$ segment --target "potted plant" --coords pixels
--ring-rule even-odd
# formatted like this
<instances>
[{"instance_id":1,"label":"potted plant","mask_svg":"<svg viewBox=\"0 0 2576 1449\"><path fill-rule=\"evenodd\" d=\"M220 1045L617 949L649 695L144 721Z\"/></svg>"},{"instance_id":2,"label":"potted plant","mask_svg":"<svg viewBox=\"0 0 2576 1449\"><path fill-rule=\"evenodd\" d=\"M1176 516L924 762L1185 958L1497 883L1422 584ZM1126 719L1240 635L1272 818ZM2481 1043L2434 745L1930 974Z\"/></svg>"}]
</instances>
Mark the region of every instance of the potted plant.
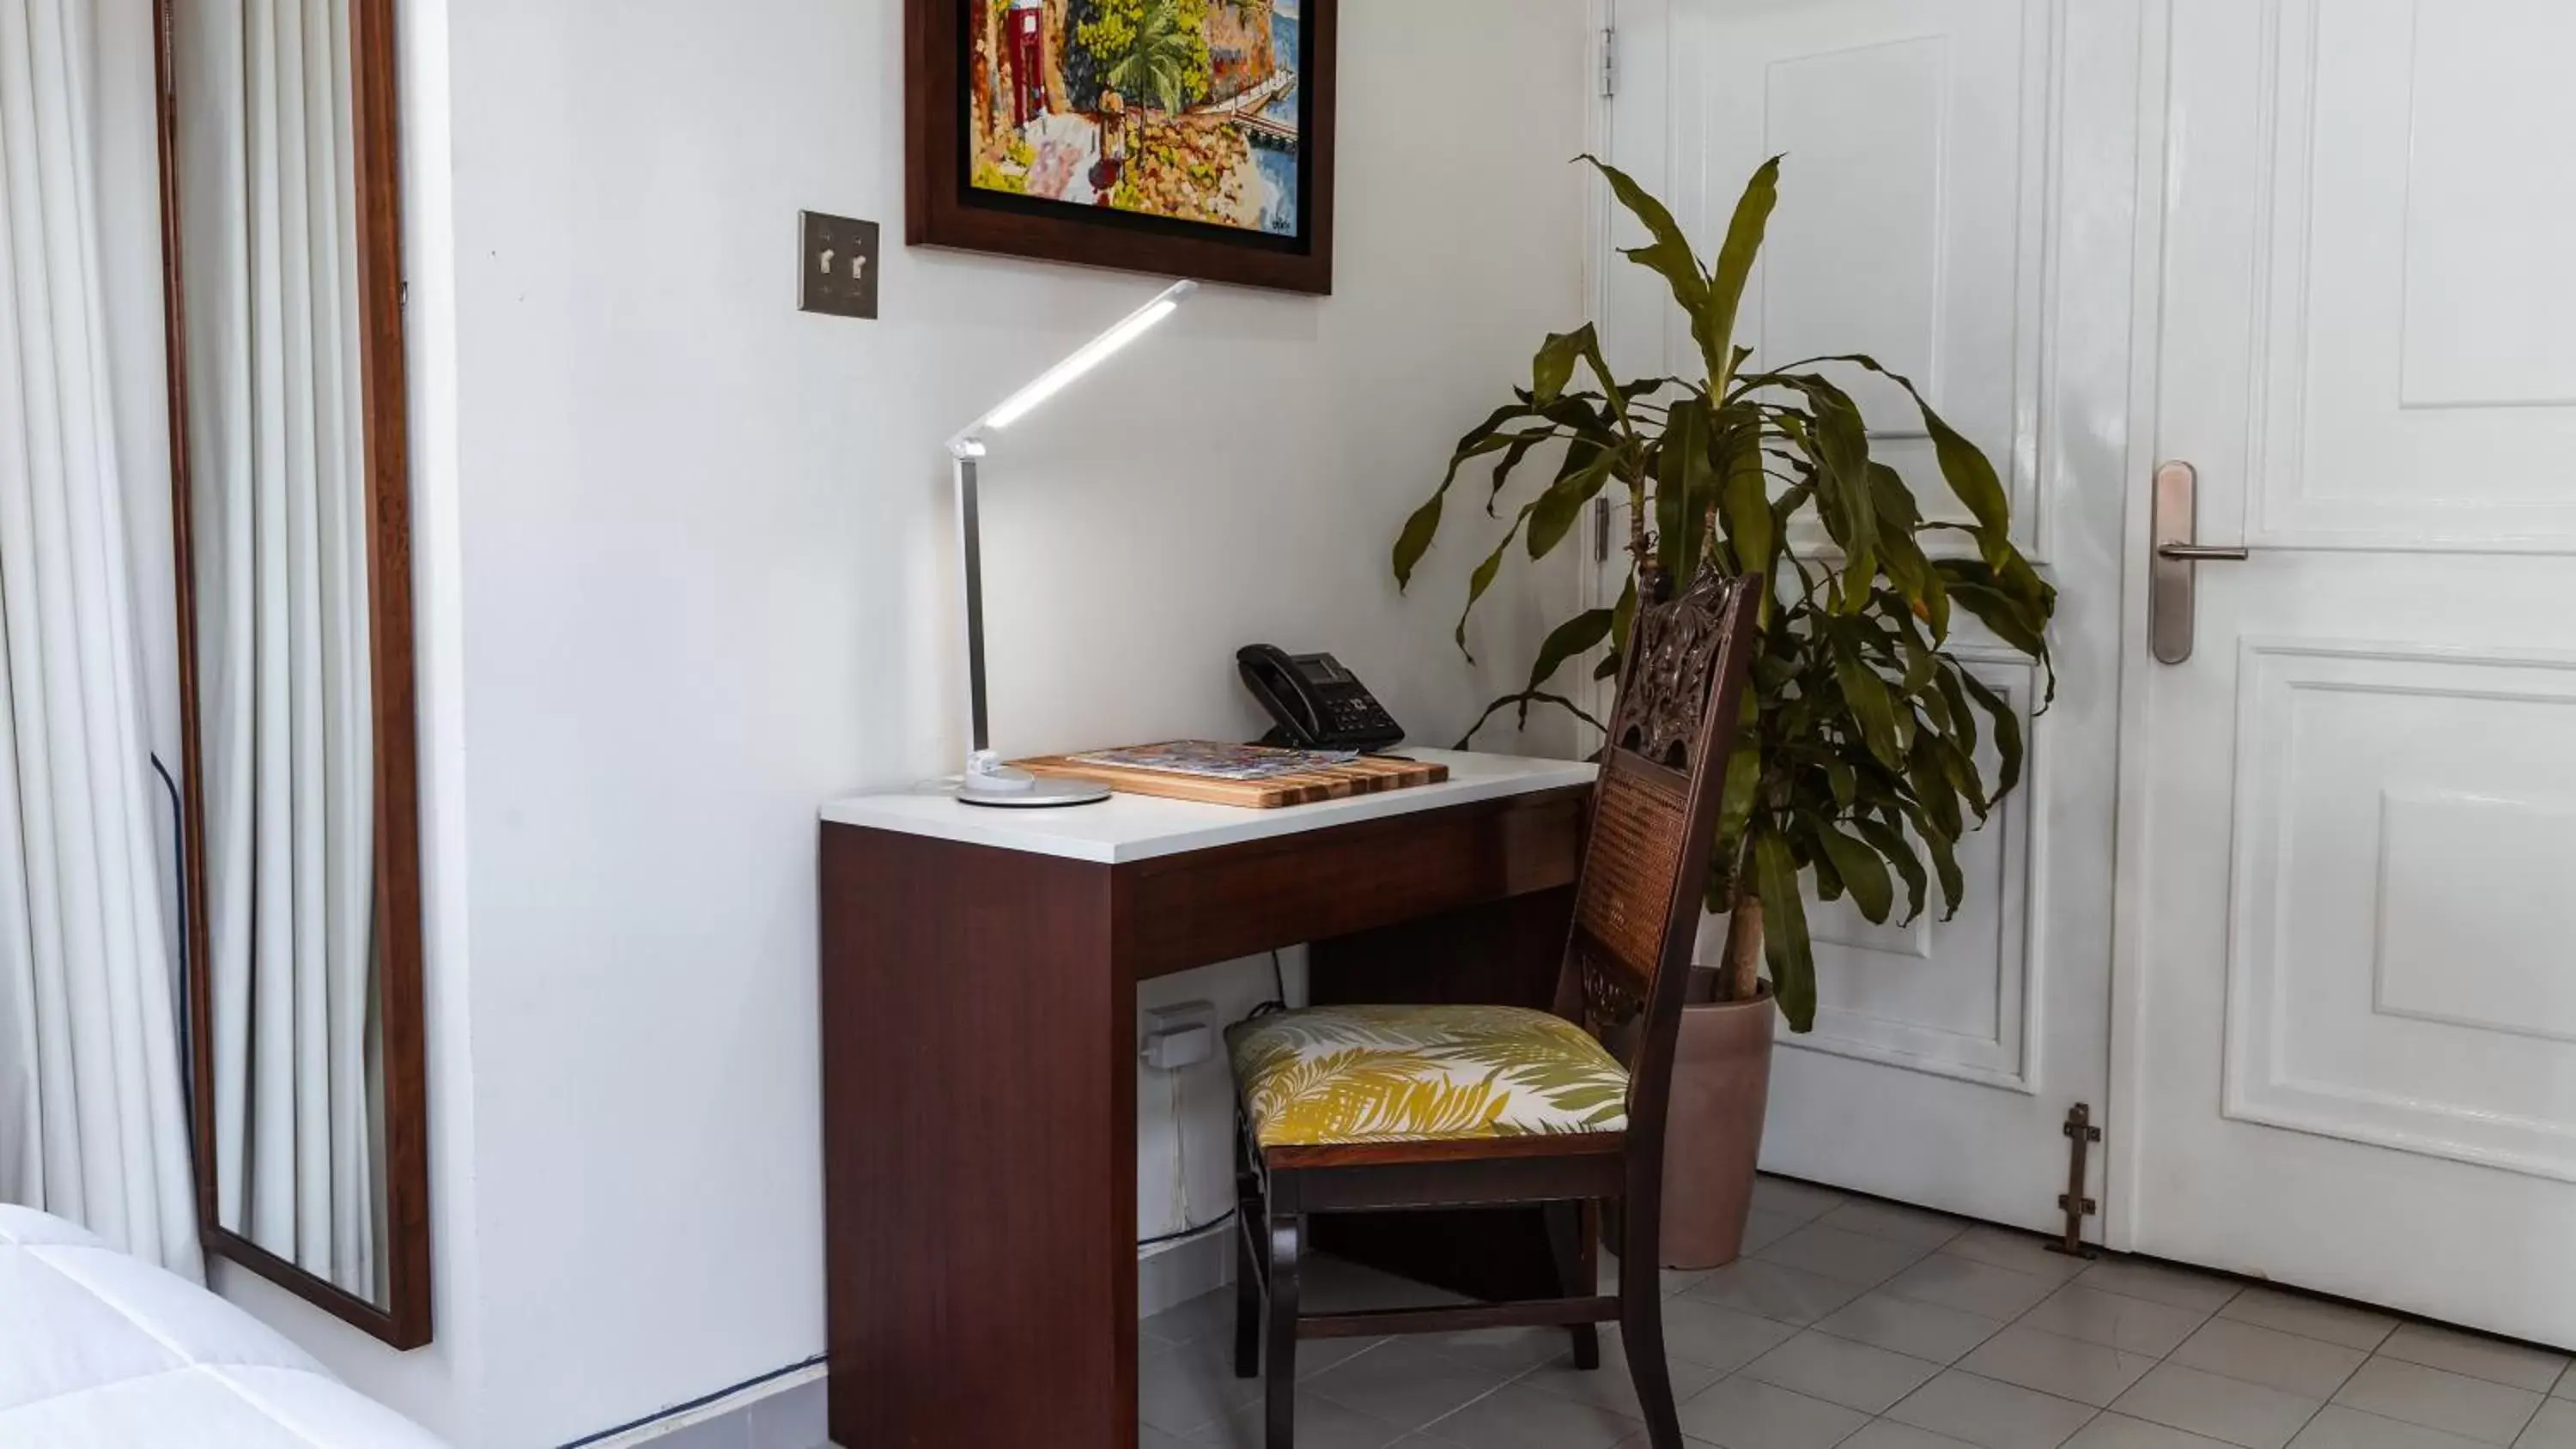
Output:
<instances>
[{"instance_id":1,"label":"potted plant","mask_svg":"<svg viewBox=\"0 0 2576 1449\"><path fill-rule=\"evenodd\" d=\"M1530 384L1462 438L1439 488L1410 516L1393 548L1393 572L1402 586L1437 536L1451 492L1469 462L1492 457L1485 512L1497 521L1521 463L1534 456L1556 465L1472 574L1456 640L1516 543L1534 560L1563 544L1584 507L1609 487L1624 489L1631 509L1629 585L1617 605L1576 614L1545 637L1524 688L1493 703L1476 728L1502 710L1554 706L1600 725L1550 682L1568 662L1607 644L1596 678L1614 676L1636 606L1704 567L1771 579L1739 744L1728 765L1705 899L1728 918L1723 964L1696 969L1675 1068L1663 1240L1670 1266L1712 1266L1736 1256L1758 1153L1775 1003L1796 1033L1812 1029L1817 995L1803 893L1850 902L1873 923L1921 914L1935 888L1952 914L1964 895L1955 847L2019 781L2024 746L2015 708L1949 650L1960 611L2052 677L2046 636L2055 594L2012 542L2008 498L1992 463L1900 377L1860 354L1760 365L1732 340L1738 306L1778 195L1779 157L1752 175L1713 263L1704 265L1666 208L1619 170L1588 156L1649 240L1623 254L1666 280L1697 344L1699 376L1620 381L1609 373L1591 326L1548 337L1535 355ZM1828 373L1884 377L1914 402L1954 509L1928 515L1898 469L1873 458L1860 406Z\"/></svg>"}]
</instances>

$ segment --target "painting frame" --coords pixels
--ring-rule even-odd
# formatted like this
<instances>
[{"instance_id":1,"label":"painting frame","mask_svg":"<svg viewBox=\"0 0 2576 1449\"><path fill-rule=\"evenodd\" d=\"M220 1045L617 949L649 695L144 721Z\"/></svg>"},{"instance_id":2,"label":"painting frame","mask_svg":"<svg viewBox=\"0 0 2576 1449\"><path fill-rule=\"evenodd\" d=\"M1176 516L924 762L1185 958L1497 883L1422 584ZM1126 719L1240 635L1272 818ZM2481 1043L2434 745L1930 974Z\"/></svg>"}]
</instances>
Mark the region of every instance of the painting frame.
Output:
<instances>
[{"instance_id":1,"label":"painting frame","mask_svg":"<svg viewBox=\"0 0 2576 1449\"><path fill-rule=\"evenodd\" d=\"M1012 196L971 185L969 22L989 0L906 0L907 243L952 248L1320 295L1331 293L1337 0L1300 0L1298 195L1295 233L1285 236L1054 200Z\"/></svg>"}]
</instances>

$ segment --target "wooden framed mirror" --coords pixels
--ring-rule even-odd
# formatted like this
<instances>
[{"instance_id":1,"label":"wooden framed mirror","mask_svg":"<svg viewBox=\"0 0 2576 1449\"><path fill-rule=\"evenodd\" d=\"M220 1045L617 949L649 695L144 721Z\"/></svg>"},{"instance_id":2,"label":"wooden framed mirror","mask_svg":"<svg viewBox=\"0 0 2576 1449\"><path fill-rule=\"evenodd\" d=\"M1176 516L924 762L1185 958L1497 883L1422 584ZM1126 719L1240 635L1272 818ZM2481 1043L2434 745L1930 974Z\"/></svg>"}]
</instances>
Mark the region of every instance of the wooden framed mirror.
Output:
<instances>
[{"instance_id":1,"label":"wooden framed mirror","mask_svg":"<svg viewBox=\"0 0 2576 1449\"><path fill-rule=\"evenodd\" d=\"M431 1339L421 917L394 0L153 0L158 44L163 241L185 800L183 905L197 1201L205 1245L400 1348Z\"/></svg>"}]
</instances>

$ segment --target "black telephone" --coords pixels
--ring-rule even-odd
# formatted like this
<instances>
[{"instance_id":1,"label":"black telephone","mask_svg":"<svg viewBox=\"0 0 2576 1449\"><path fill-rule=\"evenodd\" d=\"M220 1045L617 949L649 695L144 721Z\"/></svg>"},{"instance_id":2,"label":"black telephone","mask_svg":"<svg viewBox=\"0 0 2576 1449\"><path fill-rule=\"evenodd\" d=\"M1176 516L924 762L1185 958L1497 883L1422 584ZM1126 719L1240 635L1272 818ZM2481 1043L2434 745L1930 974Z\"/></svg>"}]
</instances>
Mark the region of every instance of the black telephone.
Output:
<instances>
[{"instance_id":1,"label":"black telephone","mask_svg":"<svg viewBox=\"0 0 2576 1449\"><path fill-rule=\"evenodd\" d=\"M1272 645L1254 644L1238 650L1238 666L1245 684L1279 724L1263 742L1309 749L1378 750L1399 743L1405 733L1354 675L1328 653L1290 655Z\"/></svg>"}]
</instances>

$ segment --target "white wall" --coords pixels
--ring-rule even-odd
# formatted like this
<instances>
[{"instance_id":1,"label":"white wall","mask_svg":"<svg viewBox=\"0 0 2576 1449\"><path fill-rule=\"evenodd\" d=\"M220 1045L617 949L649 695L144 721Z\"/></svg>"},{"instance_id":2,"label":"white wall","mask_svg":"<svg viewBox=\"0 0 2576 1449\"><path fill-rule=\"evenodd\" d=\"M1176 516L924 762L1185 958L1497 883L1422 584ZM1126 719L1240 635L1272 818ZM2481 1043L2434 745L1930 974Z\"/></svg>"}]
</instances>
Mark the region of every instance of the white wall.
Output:
<instances>
[{"instance_id":1,"label":"white wall","mask_svg":"<svg viewBox=\"0 0 2576 1449\"><path fill-rule=\"evenodd\" d=\"M893 0L583 0L453 6L411 5L406 39L444 51L445 87L410 56L415 406L452 384L452 424L429 418L420 447L432 909L432 1056L441 1342L395 1357L254 1288L240 1288L359 1382L467 1444L554 1444L818 1352L823 1341L814 961L814 806L831 794L948 769L959 732L942 437L1004 390L1151 292L1154 279L889 246L880 322L812 318L792 311L792 235L800 206L901 222L900 9ZM1230 657L1248 639L1336 650L1422 738L1444 744L1513 673L1575 593L1570 559L1500 589L1473 636L1487 667L1471 671L1447 641L1471 556L1446 541L1407 600L1386 579L1386 546L1461 432L1499 398L1543 333L1581 318L1582 191L1566 160L1586 144L1583 14L1568 0L1414 0L1343 7L1337 296L1320 300L1210 288L1150 341L997 445L986 478L996 744L1010 752L1256 728ZM1172 1146L1155 1099L1140 1102L1146 1228L1166 1213ZM1224 1135L1193 1105L1192 1209L1222 1202ZM423 220L423 166L453 185L452 214ZM1266 963L1189 994L1256 994ZM452 296L452 354L432 334Z\"/></svg>"}]
</instances>

